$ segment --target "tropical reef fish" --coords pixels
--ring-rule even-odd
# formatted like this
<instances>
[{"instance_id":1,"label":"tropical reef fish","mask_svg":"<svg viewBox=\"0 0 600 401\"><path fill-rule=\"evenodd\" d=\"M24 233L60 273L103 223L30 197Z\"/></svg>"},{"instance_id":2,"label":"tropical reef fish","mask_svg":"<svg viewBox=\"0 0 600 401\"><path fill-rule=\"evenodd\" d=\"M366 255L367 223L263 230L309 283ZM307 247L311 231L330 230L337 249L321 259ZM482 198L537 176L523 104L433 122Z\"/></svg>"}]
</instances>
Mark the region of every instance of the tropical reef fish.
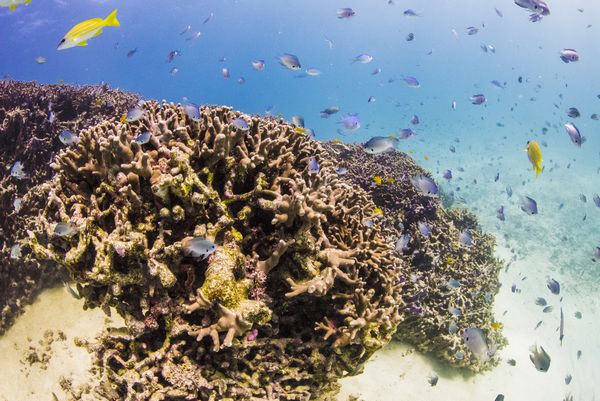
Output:
<instances>
[{"instance_id":1,"label":"tropical reef fish","mask_svg":"<svg viewBox=\"0 0 600 401\"><path fill-rule=\"evenodd\" d=\"M121 26L116 16L117 11L116 9L108 15L105 19L97 18L89 19L74 26L63 38L60 42L57 49L59 50L63 50L77 46L87 46L87 41L92 38L102 34L102 28L109 26Z\"/></svg>"},{"instance_id":2,"label":"tropical reef fish","mask_svg":"<svg viewBox=\"0 0 600 401\"><path fill-rule=\"evenodd\" d=\"M529 215L533 215L538 214L538 211L537 202L533 199L529 197L525 196L522 201L521 206L521 210L528 214Z\"/></svg>"},{"instance_id":3,"label":"tropical reef fish","mask_svg":"<svg viewBox=\"0 0 600 401\"><path fill-rule=\"evenodd\" d=\"M78 143L80 139L79 138L76 134L69 130L63 130L59 135L59 139L61 143L68 146L73 145Z\"/></svg>"},{"instance_id":4,"label":"tropical reef fish","mask_svg":"<svg viewBox=\"0 0 600 401\"><path fill-rule=\"evenodd\" d=\"M567 115L571 118L579 118L581 114L580 114L579 110L575 107L572 107L567 110Z\"/></svg>"},{"instance_id":5,"label":"tropical reef fish","mask_svg":"<svg viewBox=\"0 0 600 401\"><path fill-rule=\"evenodd\" d=\"M575 125L569 122L564 125L565 129L571 140L576 146L581 147L582 143L586 142L585 141L585 137L582 137L579 130L578 129Z\"/></svg>"},{"instance_id":6,"label":"tropical reef fish","mask_svg":"<svg viewBox=\"0 0 600 401\"><path fill-rule=\"evenodd\" d=\"M287 53L285 53L278 58L279 62L279 64L286 68L290 70L298 70L301 68L301 64L297 56Z\"/></svg>"},{"instance_id":7,"label":"tropical reef fish","mask_svg":"<svg viewBox=\"0 0 600 401\"><path fill-rule=\"evenodd\" d=\"M448 169L446 170L445 170L442 176L445 179L449 181L453 178L452 171Z\"/></svg>"},{"instance_id":8,"label":"tropical reef fish","mask_svg":"<svg viewBox=\"0 0 600 401\"><path fill-rule=\"evenodd\" d=\"M231 123L234 127L242 131L248 131L250 127L248 123L243 118L237 117L239 118L235 118Z\"/></svg>"},{"instance_id":9,"label":"tropical reef fish","mask_svg":"<svg viewBox=\"0 0 600 401\"><path fill-rule=\"evenodd\" d=\"M430 227L428 223L424 222L418 222L418 228L422 236L423 235L425 237L429 237L432 233L431 227Z\"/></svg>"},{"instance_id":10,"label":"tropical reef fish","mask_svg":"<svg viewBox=\"0 0 600 401\"><path fill-rule=\"evenodd\" d=\"M547 286L551 293L555 295L559 295L560 293L560 286L559 282L554 279L548 279L547 282Z\"/></svg>"},{"instance_id":11,"label":"tropical reef fish","mask_svg":"<svg viewBox=\"0 0 600 401\"><path fill-rule=\"evenodd\" d=\"M32 0L0 0L0 8L3 7L8 7L11 11L15 11L16 7L19 5L23 4L27 5L31 3Z\"/></svg>"},{"instance_id":12,"label":"tropical reef fish","mask_svg":"<svg viewBox=\"0 0 600 401\"><path fill-rule=\"evenodd\" d=\"M259 60L252 61L251 64L253 69L257 71L263 71L265 68L265 60L261 59L257 59Z\"/></svg>"},{"instance_id":13,"label":"tropical reef fish","mask_svg":"<svg viewBox=\"0 0 600 401\"><path fill-rule=\"evenodd\" d=\"M539 306L545 306L547 305L547 301L543 298L541 297L537 297L539 298L536 298L535 304Z\"/></svg>"},{"instance_id":14,"label":"tropical reef fish","mask_svg":"<svg viewBox=\"0 0 600 401\"><path fill-rule=\"evenodd\" d=\"M172 62L176 59L175 58L181 55L181 52L178 50L173 50L171 51L170 51L167 58L167 62L171 63Z\"/></svg>"},{"instance_id":15,"label":"tropical reef fish","mask_svg":"<svg viewBox=\"0 0 600 401\"><path fill-rule=\"evenodd\" d=\"M551 358L547 353L542 346L536 347L538 346L532 346L530 349L530 359L534 365L537 370L543 372L547 372L550 366Z\"/></svg>"},{"instance_id":16,"label":"tropical reef fish","mask_svg":"<svg viewBox=\"0 0 600 401\"><path fill-rule=\"evenodd\" d=\"M504 206L500 206L497 211L497 213L496 217L501 221L505 221Z\"/></svg>"},{"instance_id":17,"label":"tropical reef fish","mask_svg":"<svg viewBox=\"0 0 600 401\"><path fill-rule=\"evenodd\" d=\"M420 84L417 78L410 76L404 76L403 79L408 87L413 88L419 88L420 86Z\"/></svg>"},{"instance_id":18,"label":"tropical reef fish","mask_svg":"<svg viewBox=\"0 0 600 401\"><path fill-rule=\"evenodd\" d=\"M340 123L343 124L344 128L348 131L355 131L359 129L361 125L361 121L358 114L356 113L348 113L341 119Z\"/></svg>"},{"instance_id":19,"label":"tropical reef fish","mask_svg":"<svg viewBox=\"0 0 600 401\"><path fill-rule=\"evenodd\" d=\"M293 115L291 119L293 125L297 127L305 127L305 121L303 117L299 115Z\"/></svg>"},{"instance_id":20,"label":"tropical reef fish","mask_svg":"<svg viewBox=\"0 0 600 401\"><path fill-rule=\"evenodd\" d=\"M574 49L563 49L560 53L560 59L565 63L575 62L579 61L579 56L578 52Z\"/></svg>"},{"instance_id":21,"label":"tropical reef fish","mask_svg":"<svg viewBox=\"0 0 600 401\"><path fill-rule=\"evenodd\" d=\"M459 243L467 247L469 247L473 245L473 242L472 237L469 231L461 231L459 235Z\"/></svg>"},{"instance_id":22,"label":"tropical reef fish","mask_svg":"<svg viewBox=\"0 0 600 401\"><path fill-rule=\"evenodd\" d=\"M352 17L355 15L355 11L351 8L341 8L337 10L337 18L340 19L347 19Z\"/></svg>"},{"instance_id":23,"label":"tropical reef fish","mask_svg":"<svg viewBox=\"0 0 600 401\"><path fill-rule=\"evenodd\" d=\"M67 222L60 222L55 225L55 227L53 233L56 236L61 237L65 237L73 235L76 231L76 230L73 226L73 225Z\"/></svg>"},{"instance_id":24,"label":"tropical reef fish","mask_svg":"<svg viewBox=\"0 0 600 401\"><path fill-rule=\"evenodd\" d=\"M146 132L141 133L135 137L134 141L138 144L141 145L145 144L149 142L151 137L151 133L146 131Z\"/></svg>"},{"instance_id":25,"label":"tropical reef fish","mask_svg":"<svg viewBox=\"0 0 600 401\"><path fill-rule=\"evenodd\" d=\"M543 308L542 312L545 313L549 313L553 311L554 309L554 307L552 306L545 306L547 307Z\"/></svg>"},{"instance_id":26,"label":"tropical reef fish","mask_svg":"<svg viewBox=\"0 0 600 401\"><path fill-rule=\"evenodd\" d=\"M486 102L486 97L482 94L477 94L472 96L468 99L470 100L472 104L476 105L480 105Z\"/></svg>"},{"instance_id":27,"label":"tropical reef fish","mask_svg":"<svg viewBox=\"0 0 600 401\"><path fill-rule=\"evenodd\" d=\"M418 175L411 178L411 182L415 188L425 195L428 196L436 196L438 193L438 188L434 181L428 177L423 175Z\"/></svg>"},{"instance_id":28,"label":"tropical reef fish","mask_svg":"<svg viewBox=\"0 0 600 401\"><path fill-rule=\"evenodd\" d=\"M310 174L316 174L320 171L320 167L315 157L311 157L310 159L309 157L308 169Z\"/></svg>"},{"instance_id":29,"label":"tropical reef fish","mask_svg":"<svg viewBox=\"0 0 600 401\"><path fill-rule=\"evenodd\" d=\"M546 16L550 14L550 10L545 2L541 0L514 0L515 4L521 7L529 10L535 14Z\"/></svg>"},{"instance_id":30,"label":"tropical reef fish","mask_svg":"<svg viewBox=\"0 0 600 401\"><path fill-rule=\"evenodd\" d=\"M543 168L541 164L543 160L542 159L542 155L541 150L538 143L534 139L527 142L526 150L529 160L533 167L533 171L535 171L536 179L543 170Z\"/></svg>"},{"instance_id":31,"label":"tropical reef fish","mask_svg":"<svg viewBox=\"0 0 600 401\"><path fill-rule=\"evenodd\" d=\"M327 118L332 115L340 111L340 107L338 106L331 106L325 109L320 112L320 116L323 118Z\"/></svg>"},{"instance_id":32,"label":"tropical reef fish","mask_svg":"<svg viewBox=\"0 0 600 401\"><path fill-rule=\"evenodd\" d=\"M353 60L352 58L352 63L356 63L357 62L363 64L367 64L373 61L373 57L371 55L365 54L358 54Z\"/></svg>"},{"instance_id":33,"label":"tropical reef fish","mask_svg":"<svg viewBox=\"0 0 600 401\"><path fill-rule=\"evenodd\" d=\"M428 382L432 387L437 385L439 378L439 376L435 374L432 375L428 377Z\"/></svg>"},{"instance_id":34,"label":"tropical reef fish","mask_svg":"<svg viewBox=\"0 0 600 401\"><path fill-rule=\"evenodd\" d=\"M403 14L405 17L418 17L421 15L411 9L408 9L404 11Z\"/></svg>"},{"instance_id":35,"label":"tropical reef fish","mask_svg":"<svg viewBox=\"0 0 600 401\"><path fill-rule=\"evenodd\" d=\"M572 376L571 374L567 374L565 377L565 384L568 385L569 385L572 380Z\"/></svg>"},{"instance_id":36,"label":"tropical reef fish","mask_svg":"<svg viewBox=\"0 0 600 401\"><path fill-rule=\"evenodd\" d=\"M418 125L420 122L420 120L418 116L417 115L413 115L410 121L412 125Z\"/></svg>"},{"instance_id":37,"label":"tropical reef fish","mask_svg":"<svg viewBox=\"0 0 600 401\"><path fill-rule=\"evenodd\" d=\"M18 180L24 179L26 177L26 173L23 170L23 165L20 161L16 161L13 165L10 171L10 175Z\"/></svg>"},{"instance_id":38,"label":"tropical reef fish","mask_svg":"<svg viewBox=\"0 0 600 401\"><path fill-rule=\"evenodd\" d=\"M134 122L140 120L145 114L145 110L138 106L135 107L130 109L129 108L128 112L121 117L121 121L124 122Z\"/></svg>"},{"instance_id":39,"label":"tropical reef fish","mask_svg":"<svg viewBox=\"0 0 600 401\"><path fill-rule=\"evenodd\" d=\"M407 139L417 134L412 130L413 129L407 128L401 130L399 136L400 139Z\"/></svg>"},{"instance_id":40,"label":"tropical reef fish","mask_svg":"<svg viewBox=\"0 0 600 401\"><path fill-rule=\"evenodd\" d=\"M205 259L217 250L217 246L212 242L201 237L196 237L192 238L187 238L182 241L182 246L184 251L186 255L196 258L201 257L199 258Z\"/></svg>"},{"instance_id":41,"label":"tropical reef fish","mask_svg":"<svg viewBox=\"0 0 600 401\"><path fill-rule=\"evenodd\" d=\"M200 112L198 105L197 105L193 103L187 103L182 106L187 116L191 119L195 121L200 121L201 117Z\"/></svg>"},{"instance_id":42,"label":"tropical reef fish","mask_svg":"<svg viewBox=\"0 0 600 401\"><path fill-rule=\"evenodd\" d=\"M467 347L477 358L481 362L485 362L489 360L489 350L485 340L483 332L477 328L466 328L463 333L464 342Z\"/></svg>"},{"instance_id":43,"label":"tropical reef fish","mask_svg":"<svg viewBox=\"0 0 600 401\"><path fill-rule=\"evenodd\" d=\"M403 252L408 250L408 245L410 241L410 235L408 234L403 234L396 242L395 244L395 248L398 253L402 254Z\"/></svg>"},{"instance_id":44,"label":"tropical reef fish","mask_svg":"<svg viewBox=\"0 0 600 401\"><path fill-rule=\"evenodd\" d=\"M348 169L345 167L337 167L336 170L335 170L338 175L344 175L348 173Z\"/></svg>"}]
</instances>

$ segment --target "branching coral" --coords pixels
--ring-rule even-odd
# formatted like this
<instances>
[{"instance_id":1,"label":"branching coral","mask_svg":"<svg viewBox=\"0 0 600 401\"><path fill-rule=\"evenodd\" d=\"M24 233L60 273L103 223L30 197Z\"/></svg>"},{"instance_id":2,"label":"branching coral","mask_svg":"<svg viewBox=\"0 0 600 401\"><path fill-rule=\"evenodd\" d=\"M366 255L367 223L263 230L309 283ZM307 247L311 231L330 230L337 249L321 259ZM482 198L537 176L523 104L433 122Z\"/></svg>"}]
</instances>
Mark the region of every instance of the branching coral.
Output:
<instances>
[{"instance_id":1,"label":"branching coral","mask_svg":"<svg viewBox=\"0 0 600 401\"><path fill-rule=\"evenodd\" d=\"M282 121L243 115L225 107L202 107L200 120L191 119L182 106L146 101L142 118L131 123L108 120L81 132L79 145L59 153L52 165L57 174L46 189L49 201L30 232L23 250L39 261L64 267L76 281L87 307L115 308L127 321L129 336L107 335L95 348L101 375L99 391L108 399L139 400L178 399L284 400L332 399L337 389L336 378L356 373L370 355L389 341L401 319L400 277L403 265L380 224L363 224L373 218L375 206L364 191L338 178L332 161L321 146ZM196 258L185 252L186 243L198 236L214 242L218 249L207 258ZM56 235L54 229L60 221L75 231L69 235ZM141 144L134 140L142 132L151 132L150 142ZM248 130L239 129L233 122L240 117L250 125ZM310 157L319 163L318 171L309 168Z\"/></svg>"},{"instance_id":2,"label":"branching coral","mask_svg":"<svg viewBox=\"0 0 600 401\"><path fill-rule=\"evenodd\" d=\"M482 329L487 336L488 344L500 347L506 343L500 331L493 328L494 317L492 312L493 298L499 287L498 274L503 264L493 256L495 239L479 230L475 216L463 209L444 210L438 198L425 196L418 191L411 182L412 177L428 174L407 155L399 152L371 155L367 154L357 145L326 144L325 147L340 167L345 167L349 170L343 178L364 188L372 197L376 205L384 211L380 218L390 241L396 241L406 234L408 240L404 248L399 244L399 254L405 262L406 268L402 270L402 296L405 306L401 313L405 318L398 327L397 338L414 344L421 351L431 353L453 365L476 371L487 369L499 362L497 358L492 358L482 365L468 350L464 344L462 333L465 328L474 327ZM459 242L460 232L468 232L474 241L471 246ZM419 223L426 223L432 232L425 236L419 229ZM373 176L382 176L382 184L376 184Z\"/></svg>"},{"instance_id":3,"label":"branching coral","mask_svg":"<svg viewBox=\"0 0 600 401\"><path fill-rule=\"evenodd\" d=\"M10 253L18 248L19 242L26 236L25 229L34 219L47 200L45 184L52 174L49 164L53 156L64 146L58 138L61 131L67 129L77 131L122 113L137 102L138 96L110 89L105 86L92 86L76 87L65 85L42 85L11 81L0 81L0 179L0 334L7 328L26 303L31 301L42 287L53 284L62 271L53 265L40 266L38 262L26 257L20 257L18 252ZM12 177L9 171L16 161L23 163L24 177Z\"/></svg>"}]
</instances>

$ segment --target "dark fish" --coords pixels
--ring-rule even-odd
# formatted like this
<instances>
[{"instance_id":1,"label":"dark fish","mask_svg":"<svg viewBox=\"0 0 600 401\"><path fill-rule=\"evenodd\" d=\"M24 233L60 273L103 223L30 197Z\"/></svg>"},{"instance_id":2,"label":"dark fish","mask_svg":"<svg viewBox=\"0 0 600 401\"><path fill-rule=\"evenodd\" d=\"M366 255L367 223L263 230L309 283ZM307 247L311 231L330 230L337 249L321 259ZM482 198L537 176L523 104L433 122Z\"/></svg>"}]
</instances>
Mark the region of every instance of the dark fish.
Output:
<instances>
[{"instance_id":1,"label":"dark fish","mask_svg":"<svg viewBox=\"0 0 600 401\"><path fill-rule=\"evenodd\" d=\"M412 125L418 125L420 122L419 117L417 115L413 115L410 121Z\"/></svg>"},{"instance_id":2,"label":"dark fish","mask_svg":"<svg viewBox=\"0 0 600 401\"><path fill-rule=\"evenodd\" d=\"M547 286L550 291L555 295L561 294L560 293L560 285L557 281L553 279L549 279L548 281L547 279Z\"/></svg>"},{"instance_id":3,"label":"dark fish","mask_svg":"<svg viewBox=\"0 0 600 401\"><path fill-rule=\"evenodd\" d=\"M543 322L541 319L536 325L534 328L534 330L535 330L541 326Z\"/></svg>"},{"instance_id":4,"label":"dark fish","mask_svg":"<svg viewBox=\"0 0 600 401\"><path fill-rule=\"evenodd\" d=\"M412 129L408 128L401 130L399 136L400 139L407 139L415 135L416 135L414 131Z\"/></svg>"},{"instance_id":5,"label":"dark fish","mask_svg":"<svg viewBox=\"0 0 600 401\"><path fill-rule=\"evenodd\" d=\"M496 216L499 220L504 221L505 221L504 206L500 206L497 211L497 216Z\"/></svg>"},{"instance_id":6,"label":"dark fish","mask_svg":"<svg viewBox=\"0 0 600 401\"><path fill-rule=\"evenodd\" d=\"M414 39L414 33L410 32L412 33L409 33L406 37L406 41L413 41Z\"/></svg>"},{"instance_id":7,"label":"dark fish","mask_svg":"<svg viewBox=\"0 0 600 401\"><path fill-rule=\"evenodd\" d=\"M565 377L565 384L568 385L569 385L572 379L572 375L571 374L567 374Z\"/></svg>"},{"instance_id":8,"label":"dark fish","mask_svg":"<svg viewBox=\"0 0 600 401\"><path fill-rule=\"evenodd\" d=\"M447 169L449 170L445 170L445 172L443 174L443 178L447 180L451 180L452 178L452 174L451 170Z\"/></svg>"},{"instance_id":9,"label":"dark fish","mask_svg":"<svg viewBox=\"0 0 600 401\"><path fill-rule=\"evenodd\" d=\"M421 15L415 12L415 11L411 9L408 9L404 11L403 14L405 17L417 17Z\"/></svg>"},{"instance_id":10,"label":"dark fish","mask_svg":"<svg viewBox=\"0 0 600 401\"><path fill-rule=\"evenodd\" d=\"M439 379L438 375L434 374L428 377L428 382L432 387L437 385Z\"/></svg>"},{"instance_id":11,"label":"dark fish","mask_svg":"<svg viewBox=\"0 0 600 401\"><path fill-rule=\"evenodd\" d=\"M480 105L486 102L486 97L482 94L478 94L470 97L469 99L473 105Z\"/></svg>"},{"instance_id":12,"label":"dark fish","mask_svg":"<svg viewBox=\"0 0 600 401\"><path fill-rule=\"evenodd\" d=\"M597 120L596 121L600 120L600 116L597 114L595 113L593 114L589 117L593 120Z\"/></svg>"},{"instance_id":13,"label":"dark fish","mask_svg":"<svg viewBox=\"0 0 600 401\"><path fill-rule=\"evenodd\" d=\"M503 17L503 14L499 9L495 8L495 10L496 14L500 17Z\"/></svg>"},{"instance_id":14,"label":"dark fish","mask_svg":"<svg viewBox=\"0 0 600 401\"><path fill-rule=\"evenodd\" d=\"M562 342L564 337L564 319L563 310L561 306L560 311L560 317L559 336L560 343L562 346Z\"/></svg>"},{"instance_id":15,"label":"dark fish","mask_svg":"<svg viewBox=\"0 0 600 401\"><path fill-rule=\"evenodd\" d=\"M203 22L203 24L206 24L207 23L213 18L214 14L212 11L208 16Z\"/></svg>"},{"instance_id":16,"label":"dark fish","mask_svg":"<svg viewBox=\"0 0 600 401\"><path fill-rule=\"evenodd\" d=\"M137 53L138 49L139 48L134 48L136 49L133 49L129 51L128 50L127 57L131 57L135 55Z\"/></svg>"},{"instance_id":17,"label":"dark fish","mask_svg":"<svg viewBox=\"0 0 600 401\"><path fill-rule=\"evenodd\" d=\"M503 394L498 394L495 399L494 401L504 401L504 397L505 398Z\"/></svg>"},{"instance_id":18,"label":"dark fish","mask_svg":"<svg viewBox=\"0 0 600 401\"><path fill-rule=\"evenodd\" d=\"M543 313L548 313L552 312L554 308L552 307L554 306L546 306L543 310L542 309Z\"/></svg>"},{"instance_id":19,"label":"dark fish","mask_svg":"<svg viewBox=\"0 0 600 401\"><path fill-rule=\"evenodd\" d=\"M574 313L574 317L578 319L581 319L582 317L582 313L578 311Z\"/></svg>"},{"instance_id":20,"label":"dark fish","mask_svg":"<svg viewBox=\"0 0 600 401\"><path fill-rule=\"evenodd\" d=\"M347 19L352 17L356 14L354 10L351 8L341 8L337 10L337 18L340 19Z\"/></svg>"},{"instance_id":21,"label":"dark fish","mask_svg":"<svg viewBox=\"0 0 600 401\"><path fill-rule=\"evenodd\" d=\"M547 301L543 298L539 297L535 300L535 304L539 306L545 306L547 305Z\"/></svg>"},{"instance_id":22,"label":"dark fish","mask_svg":"<svg viewBox=\"0 0 600 401\"><path fill-rule=\"evenodd\" d=\"M512 189L510 185L507 185L506 190L507 196L510 198L511 197L513 193Z\"/></svg>"},{"instance_id":23,"label":"dark fish","mask_svg":"<svg viewBox=\"0 0 600 401\"><path fill-rule=\"evenodd\" d=\"M574 107L572 107L567 110L567 115L572 118L578 118L580 117L580 113L578 109Z\"/></svg>"},{"instance_id":24,"label":"dark fish","mask_svg":"<svg viewBox=\"0 0 600 401\"><path fill-rule=\"evenodd\" d=\"M475 27L471 26L466 28L466 33L471 36L477 34L479 31L479 29Z\"/></svg>"},{"instance_id":25,"label":"dark fish","mask_svg":"<svg viewBox=\"0 0 600 401\"><path fill-rule=\"evenodd\" d=\"M176 57L180 56L181 54L182 53L178 50L174 50L170 52L169 52L167 60L169 63L174 61Z\"/></svg>"},{"instance_id":26,"label":"dark fish","mask_svg":"<svg viewBox=\"0 0 600 401\"><path fill-rule=\"evenodd\" d=\"M516 366L516 360L511 358L512 359L508 359L507 362L508 364L512 366Z\"/></svg>"}]
</instances>

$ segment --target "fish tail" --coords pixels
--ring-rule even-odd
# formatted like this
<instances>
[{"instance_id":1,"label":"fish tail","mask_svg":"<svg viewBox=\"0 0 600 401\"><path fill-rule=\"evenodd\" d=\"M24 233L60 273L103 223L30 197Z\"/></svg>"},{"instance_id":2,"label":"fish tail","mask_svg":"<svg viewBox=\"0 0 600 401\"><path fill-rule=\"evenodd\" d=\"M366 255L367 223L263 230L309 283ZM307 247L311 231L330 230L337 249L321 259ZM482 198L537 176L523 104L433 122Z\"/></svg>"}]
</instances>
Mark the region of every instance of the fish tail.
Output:
<instances>
[{"instance_id":1,"label":"fish tail","mask_svg":"<svg viewBox=\"0 0 600 401\"><path fill-rule=\"evenodd\" d=\"M534 169L536 173L536 179L542 171L542 167L538 164L537 163L534 167Z\"/></svg>"},{"instance_id":2,"label":"fish tail","mask_svg":"<svg viewBox=\"0 0 600 401\"><path fill-rule=\"evenodd\" d=\"M107 26L120 26L120 24L116 16L117 10L118 9L115 9L108 15L104 21L104 24Z\"/></svg>"}]
</instances>

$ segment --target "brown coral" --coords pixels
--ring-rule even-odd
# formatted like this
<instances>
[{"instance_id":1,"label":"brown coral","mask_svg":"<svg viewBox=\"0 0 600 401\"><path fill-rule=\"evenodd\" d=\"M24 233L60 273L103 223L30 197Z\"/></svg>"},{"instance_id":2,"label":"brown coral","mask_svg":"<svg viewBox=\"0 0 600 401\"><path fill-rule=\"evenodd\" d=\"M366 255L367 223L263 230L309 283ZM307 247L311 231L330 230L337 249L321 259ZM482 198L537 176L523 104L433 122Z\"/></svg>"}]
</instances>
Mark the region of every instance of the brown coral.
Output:
<instances>
[{"instance_id":1,"label":"brown coral","mask_svg":"<svg viewBox=\"0 0 600 401\"><path fill-rule=\"evenodd\" d=\"M500 348L506 341L498 330L494 330L490 325L494 320L492 308L493 298L500 286L498 274L503 264L494 257L494 237L479 230L476 216L463 209L445 209L438 198L425 196L418 191L411 182L412 177L429 174L404 153L398 152L370 155L365 153L359 145L325 144L324 148L337 160L337 164L347 168L348 172L343 178L364 188L383 211L382 224L386 227L385 233L392 236L389 241L397 241L402 235L408 235L409 241L404 250L399 247L399 255L404 259L406 268L402 270L402 296L405 306L402 312L405 318L399 325L396 338L412 343L421 351L431 353L452 365L478 371L490 368L499 361L496 357L482 365L465 347L462 334L463 329L473 327L482 329L487 335L489 344ZM459 242L459 233L468 231L473 239L473 245L469 247ZM419 222L428 224L432 232L429 236L423 235L418 228ZM372 177L382 176L382 182L379 186ZM451 321L456 327L456 332L451 334Z\"/></svg>"},{"instance_id":2,"label":"brown coral","mask_svg":"<svg viewBox=\"0 0 600 401\"><path fill-rule=\"evenodd\" d=\"M53 173L49 165L53 156L65 146L57 139L61 130L70 129L74 132L118 115L137 102L139 97L102 86L41 85L14 81L0 81L0 163L3 167L0 171L0 334L7 328L26 303L30 302L42 287L54 284L61 271L51 264L41 267L37 261L26 258L11 258L11 248L26 236L25 227L31 223L46 201L46 191L41 188ZM23 163L25 178L18 179L10 175L10 170L16 161Z\"/></svg>"},{"instance_id":3,"label":"brown coral","mask_svg":"<svg viewBox=\"0 0 600 401\"><path fill-rule=\"evenodd\" d=\"M202 107L199 122L189 117L181 106L145 102L143 119L123 124L110 119L81 133L79 146L61 152L52 165L58 173L47 190L49 202L30 232L26 248L38 261L64 266L76 281L88 307L116 308L129 324L130 336L107 335L95 350L101 370L105 397L129 400L162 399L264 399L270 400L331 399L335 393L337 378L358 372L363 361L390 340L399 321L401 262L380 226L363 223L373 217L374 205L364 191L337 178L333 163L321 146L282 121L243 115L225 107ZM206 259L193 258L184 252L185 243L195 236L214 241L219 248ZM67 223L77 231L68 237L53 234L57 222ZM138 144L133 139L143 131L153 134L148 144ZM233 124L235 118L244 118L251 128L242 131ZM308 159L314 157L321 166L318 172L308 170Z\"/></svg>"}]
</instances>

